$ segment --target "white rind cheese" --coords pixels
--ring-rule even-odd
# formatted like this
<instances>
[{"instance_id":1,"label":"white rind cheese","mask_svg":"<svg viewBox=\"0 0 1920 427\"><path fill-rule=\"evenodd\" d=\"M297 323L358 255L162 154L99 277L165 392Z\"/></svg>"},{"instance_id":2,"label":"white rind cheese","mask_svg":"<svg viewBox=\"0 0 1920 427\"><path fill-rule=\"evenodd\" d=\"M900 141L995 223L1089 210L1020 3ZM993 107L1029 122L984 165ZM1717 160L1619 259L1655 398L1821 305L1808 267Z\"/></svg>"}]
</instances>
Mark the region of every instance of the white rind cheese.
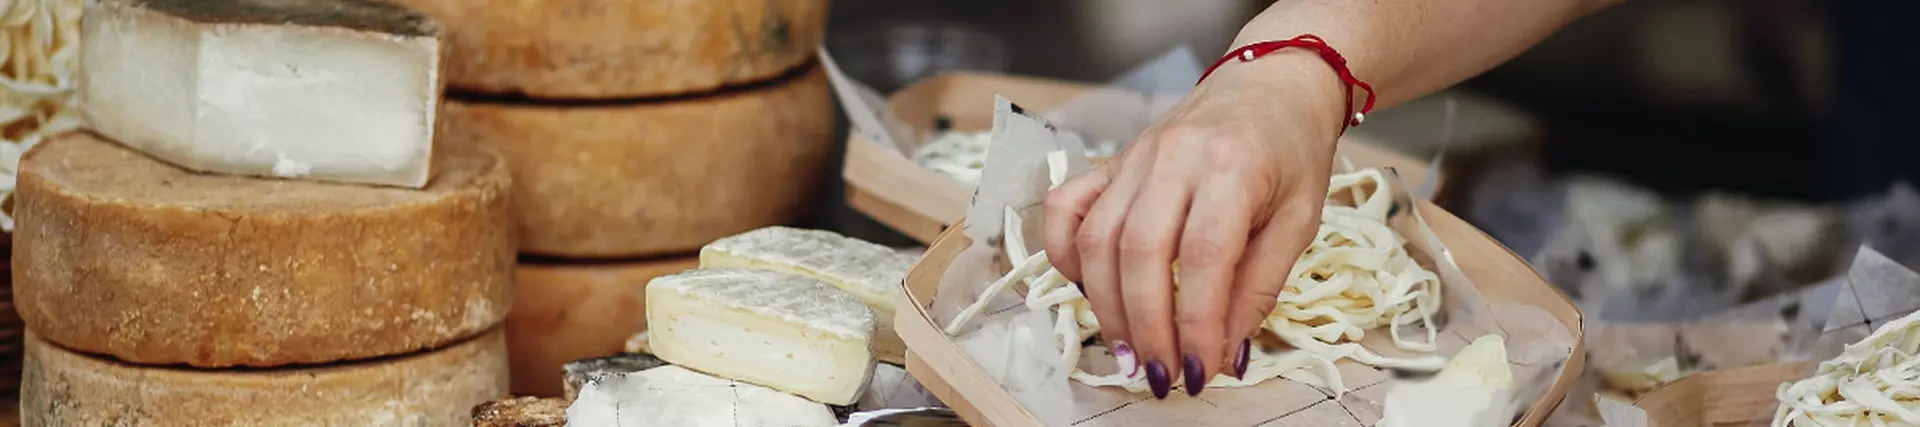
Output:
<instances>
[{"instance_id":1,"label":"white rind cheese","mask_svg":"<svg viewBox=\"0 0 1920 427\"><path fill-rule=\"evenodd\" d=\"M873 372L872 340L874 324L872 311L851 295L818 280L798 275L758 269L701 269L654 279L647 287L649 342L655 355L666 361L714 375L761 385L829 404L846 405L854 403Z\"/></svg>"},{"instance_id":2,"label":"white rind cheese","mask_svg":"<svg viewBox=\"0 0 1920 427\"><path fill-rule=\"evenodd\" d=\"M83 119L92 129L139 151L195 171L412 187L422 187L428 179L436 113L440 100L441 29L438 23L406 7L367 0L195 2L191 0L104 0L91 3L84 12L79 95Z\"/></svg>"},{"instance_id":3,"label":"white rind cheese","mask_svg":"<svg viewBox=\"0 0 1920 427\"><path fill-rule=\"evenodd\" d=\"M642 371L603 377L587 385L567 410L567 426L594 427L608 426L631 427L827 427L840 425L829 408L823 404L759 386L710 376L675 366L664 366Z\"/></svg>"},{"instance_id":4,"label":"white rind cheese","mask_svg":"<svg viewBox=\"0 0 1920 427\"><path fill-rule=\"evenodd\" d=\"M873 310L876 322L875 350L880 360L904 365L905 346L894 329L893 320L901 293L901 282L917 258L888 247L845 236L829 231L772 226L717 240L702 248L699 261L702 268L724 268L729 267L769 269L815 278L853 294Z\"/></svg>"},{"instance_id":5,"label":"white rind cheese","mask_svg":"<svg viewBox=\"0 0 1920 427\"><path fill-rule=\"evenodd\" d=\"M28 426L361 426L462 427L471 425L471 407L507 394L509 378L504 334L497 329L449 347L388 359L334 365L236 370L196 370L167 366L134 365L63 349L27 332L24 342L19 421Z\"/></svg>"},{"instance_id":6,"label":"white rind cheese","mask_svg":"<svg viewBox=\"0 0 1920 427\"><path fill-rule=\"evenodd\" d=\"M1423 382L1394 384L1387 394L1382 407L1382 417L1375 427L1478 427L1504 425L1512 418L1501 410L1510 404L1509 397L1514 387L1514 378L1509 366L1504 339L1496 334L1479 337L1458 353L1431 379Z\"/></svg>"}]
</instances>

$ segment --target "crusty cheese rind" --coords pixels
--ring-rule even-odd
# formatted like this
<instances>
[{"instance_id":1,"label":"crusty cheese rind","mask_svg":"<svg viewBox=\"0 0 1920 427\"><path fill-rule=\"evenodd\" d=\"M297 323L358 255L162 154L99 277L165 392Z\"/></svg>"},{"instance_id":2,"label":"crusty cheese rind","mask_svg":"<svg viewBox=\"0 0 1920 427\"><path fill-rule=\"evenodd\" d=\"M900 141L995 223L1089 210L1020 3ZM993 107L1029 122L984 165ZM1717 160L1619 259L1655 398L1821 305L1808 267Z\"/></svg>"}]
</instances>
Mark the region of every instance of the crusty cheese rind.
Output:
<instances>
[{"instance_id":1,"label":"crusty cheese rind","mask_svg":"<svg viewBox=\"0 0 1920 427\"><path fill-rule=\"evenodd\" d=\"M681 258L615 263L571 264L520 264L516 270L514 309L507 317L506 326L512 357L515 395L562 396L562 366L577 360L602 357L619 352L631 336L646 329L645 296L647 283L655 277L682 272L697 266L697 258Z\"/></svg>"},{"instance_id":2,"label":"crusty cheese rind","mask_svg":"<svg viewBox=\"0 0 1920 427\"><path fill-rule=\"evenodd\" d=\"M442 31L441 24L433 20L424 13L402 5L375 0L333 0L311 1L259 0L237 0L214 2L194 0L98 0L98 4L125 7L134 5L197 23L275 25L291 25L321 27L334 27L372 33L388 33L401 36L439 37Z\"/></svg>"},{"instance_id":3,"label":"crusty cheese rind","mask_svg":"<svg viewBox=\"0 0 1920 427\"><path fill-rule=\"evenodd\" d=\"M155 157L196 171L419 188L431 175L432 151L444 85L439 70L449 57L440 23L405 6L372 0L244 0L213 2L186 0L105 0L89 2L84 15L76 91L81 117L90 129Z\"/></svg>"},{"instance_id":4,"label":"crusty cheese rind","mask_svg":"<svg viewBox=\"0 0 1920 427\"><path fill-rule=\"evenodd\" d=\"M87 133L74 133L38 145L23 158L15 201L14 301L24 322L47 339L71 348L144 364L188 364L201 367L274 366L391 356L444 345L484 332L505 318L510 302L514 261L508 177L501 157L488 147L470 143L446 143L436 154L441 168L429 186L419 190L196 174L154 160Z\"/></svg>"},{"instance_id":5,"label":"crusty cheese rind","mask_svg":"<svg viewBox=\"0 0 1920 427\"><path fill-rule=\"evenodd\" d=\"M813 193L827 173L827 161L832 154L834 114L825 75L815 66L806 75L759 89L657 103L563 107L450 100L444 113L446 139L487 141L501 150L512 167L522 253L574 258L622 258L692 252L714 239L793 219L814 203Z\"/></svg>"},{"instance_id":6,"label":"crusty cheese rind","mask_svg":"<svg viewBox=\"0 0 1920 427\"><path fill-rule=\"evenodd\" d=\"M564 427L566 423L566 410L570 401L557 398L538 398L530 396L522 396L501 399L480 404L472 409L473 427Z\"/></svg>"},{"instance_id":7,"label":"crusty cheese rind","mask_svg":"<svg viewBox=\"0 0 1920 427\"><path fill-rule=\"evenodd\" d=\"M484 0L397 0L434 15L448 27L455 51L447 70L450 87L467 92L522 95L546 99L588 99L633 98L708 92L720 87L769 80L810 59L824 36L829 0Z\"/></svg>"},{"instance_id":8,"label":"crusty cheese rind","mask_svg":"<svg viewBox=\"0 0 1920 427\"><path fill-rule=\"evenodd\" d=\"M427 426L465 427L471 424L470 410L476 405L505 395L508 379L504 334L496 330L447 348L402 357L321 367L259 370L200 370L132 365L64 349L30 334L26 342L21 404L23 425L39 426L170 425L193 426Z\"/></svg>"}]
</instances>

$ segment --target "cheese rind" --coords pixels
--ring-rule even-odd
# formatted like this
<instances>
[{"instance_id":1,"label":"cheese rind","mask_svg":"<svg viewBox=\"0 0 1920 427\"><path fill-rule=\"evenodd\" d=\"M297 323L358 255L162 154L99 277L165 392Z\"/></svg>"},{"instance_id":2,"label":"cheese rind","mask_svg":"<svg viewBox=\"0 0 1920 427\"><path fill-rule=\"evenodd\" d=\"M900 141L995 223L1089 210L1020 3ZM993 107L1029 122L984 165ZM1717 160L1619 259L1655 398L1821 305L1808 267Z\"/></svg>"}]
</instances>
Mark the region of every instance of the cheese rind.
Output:
<instances>
[{"instance_id":1,"label":"cheese rind","mask_svg":"<svg viewBox=\"0 0 1920 427\"><path fill-rule=\"evenodd\" d=\"M812 278L767 270L745 269L701 269L655 279L648 286L649 343L656 356L673 363L713 375L753 383L835 405L851 405L866 386L874 368L871 340L874 322L872 311L852 295Z\"/></svg>"},{"instance_id":2,"label":"cheese rind","mask_svg":"<svg viewBox=\"0 0 1920 427\"><path fill-rule=\"evenodd\" d=\"M516 267L513 307L505 322L512 356L515 395L562 396L562 368L573 361L606 356L621 351L626 340L634 334L646 330L645 295L647 282L656 277L680 272L698 266L695 257L658 260L584 264L545 264L523 263Z\"/></svg>"},{"instance_id":3,"label":"cheese rind","mask_svg":"<svg viewBox=\"0 0 1920 427\"><path fill-rule=\"evenodd\" d=\"M469 92L497 94L520 94L543 99L591 99L630 98L705 92L725 86L768 80L810 59L824 37L828 0L484 0L398 0L432 14L448 26L454 50L462 53L449 58L447 73L450 87Z\"/></svg>"},{"instance_id":4,"label":"cheese rind","mask_svg":"<svg viewBox=\"0 0 1920 427\"><path fill-rule=\"evenodd\" d=\"M651 369L668 365L665 361L647 354L619 354L611 356L567 362L562 368L564 383L562 397L569 402L578 397L578 393L587 384L605 377Z\"/></svg>"},{"instance_id":5,"label":"cheese rind","mask_svg":"<svg viewBox=\"0 0 1920 427\"><path fill-rule=\"evenodd\" d=\"M700 268L724 268L731 267L768 269L815 278L855 295L873 311L876 318L875 349L879 358L889 363L904 364L905 346L892 326L896 305L900 299L902 281L917 258L888 247L841 235L830 231L771 226L716 240L700 250Z\"/></svg>"},{"instance_id":6,"label":"cheese rind","mask_svg":"<svg viewBox=\"0 0 1920 427\"><path fill-rule=\"evenodd\" d=\"M446 108L446 140L480 140L498 147L510 161L517 200L515 206L523 253L570 258L631 258L691 252L717 238L791 220L811 207L833 151L834 114L825 75L815 66L806 75L756 89L656 103L557 107L453 100Z\"/></svg>"},{"instance_id":7,"label":"cheese rind","mask_svg":"<svg viewBox=\"0 0 1920 427\"><path fill-rule=\"evenodd\" d=\"M440 89L441 32L439 24L406 7L368 0L325 0L309 2L246 0L223 2L106 0L89 3L82 24L81 66L77 89L83 118L91 128L123 144L175 164L197 171L385 185L419 188L428 181Z\"/></svg>"},{"instance_id":8,"label":"cheese rind","mask_svg":"<svg viewBox=\"0 0 1920 427\"><path fill-rule=\"evenodd\" d=\"M472 427L563 427L566 423L565 413L569 402L558 398L539 398L528 396L506 398L480 404L472 409L473 423Z\"/></svg>"},{"instance_id":9,"label":"cheese rind","mask_svg":"<svg viewBox=\"0 0 1920 427\"><path fill-rule=\"evenodd\" d=\"M14 203L19 224L14 233L13 301L26 324L46 339L77 350L110 355L134 363L221 367L238 365L266 367L392 356L449 344L495 327L506 315L511 300L514 262L507 173L499 154L476 144L449 143L436 153L441 168L432 183L419 190L197 174L155 160L86 133L74 133L39 144L23 158Z\"/></svg>"},{"instance_id":10,"label":"cheese rind","mask_svg":"<svg viewBox=\"0 0 1920 427\"><path fill-rule=\"evenodd\" d=\"M470 410L477 404L502 396L507 390L507 361L504 334L494 331L446 348L397 358L322 367L257 370L227 370L207 371L132 365L67 350L28 334L20 405L23 424L39 426L82 425L303 426L434 426L463 427L471 424Z\"/></svg>"},{"instance_id":11,"label":"cheese rind","mask_svg":"<svg viewBox=\"0 0 1920 427\"><path fill-rule=\"evenodd\" d=\"M755 385L711 376L676 366L666 366L648 370L606 377L588 385L567 410L568 426L669 427L829 427L841 425L826 405Z\"/></svg>"}]
</instances>

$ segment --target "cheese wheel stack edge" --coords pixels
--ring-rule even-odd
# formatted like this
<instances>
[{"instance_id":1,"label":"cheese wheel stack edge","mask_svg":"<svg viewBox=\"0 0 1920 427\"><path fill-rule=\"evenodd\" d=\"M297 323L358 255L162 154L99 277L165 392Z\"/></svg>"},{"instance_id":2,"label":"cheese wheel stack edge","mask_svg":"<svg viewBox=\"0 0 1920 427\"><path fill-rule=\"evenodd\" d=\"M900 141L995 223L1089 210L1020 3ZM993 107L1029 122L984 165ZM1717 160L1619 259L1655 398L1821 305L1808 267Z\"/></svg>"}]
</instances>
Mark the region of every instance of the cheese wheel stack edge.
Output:
<instances>
[{"instance_id":1,"label":"cheese wheel stack edge","mask_svg":"<svg viewBox=\"0 0 1920 427\"><path fill-rule=\"evenodd\" d=\"M444 140L476 141L496 148L506 157L514 186L513 222L522 264L516 295L523 303L508 318L516 394L549 397L561 395L561 367L569 361L612 355L631 335L646 329L644 293L649 280L693 267L701 247L717 239L763 227L792 223L814 207L821 185L831 174L836 114L828 79L814 56L825 34L829 0L392 0L419 9L444 24L452 52L445 61L446 99L437 131Z\"/></svg>"},{"instance_id":2,"label":"cheese wheel stack edge","mask_svg":"<svg viewBox=\"0 0 1920 427\"><path fill-rule=\"evenodd\" d=\"M279 1L104 0L85 2L74 97L86 130L45 138L21 156L11 203L14 212L12 305L25 323L19 419L35 426L146 425L244 426L343 425L467 426L471 407L508 393L510 381L504 322L512 306L516 249L511 178L504 156L484 141L448 139L440 129L446 35L441 24L418 10L380 0Z\"/></svg>"}]
</instances>

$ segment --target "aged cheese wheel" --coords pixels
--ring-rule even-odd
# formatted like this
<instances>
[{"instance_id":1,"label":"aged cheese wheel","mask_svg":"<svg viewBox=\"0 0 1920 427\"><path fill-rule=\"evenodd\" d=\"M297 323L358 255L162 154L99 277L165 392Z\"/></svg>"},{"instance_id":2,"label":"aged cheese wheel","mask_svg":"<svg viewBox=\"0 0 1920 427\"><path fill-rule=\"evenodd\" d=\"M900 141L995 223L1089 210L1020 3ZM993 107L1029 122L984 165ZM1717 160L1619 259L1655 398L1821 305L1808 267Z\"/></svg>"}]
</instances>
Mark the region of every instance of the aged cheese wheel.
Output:
<instances>
[{"instance_id":1,"label":"aged cheese wheel","mask_svg":"<svg viewBox=\"0 0 1920 427\"><path fill-rule=\"evenodd\" d=\"M811 204L832 149L834 114L825 75L815 65L808 73L765 87L664 102L597 106L552 106L454 101L445 106L445 138L488 141L499 148L512 169L522 253L575 258L620 258L691 252L714 239L790 220Z\"/></svg>"},{"instance_id":2,"label":"aged cheese wheel","mask_svg":"<svg viewBox=\"0 0 1920 427\"><path fill-rule=\"evenodd\" d=\"M445 66L450 86L457 90L497 94L522 94L535 98L562 99L629 98L704 92L727 85L767 80L808 60L822 40L829 1L825 0L397 0L431 14L448 28L454 49Z\"/></svg>"},{"instance_id":3,"label":"aged cheese wheel","mask_svg":"<svg viewBox=\"0 0 1920 427\"><path fill-rule=\"evenodd\" d=\"M27 326L44 338L67 347L142 364L187 364L200 367L253 366L317 363L403 354L471 337L498 324L509 309L514 258L507 171L497 152L477 143L443 143L435 152L434 176L423 190L196 174L162 163L86 133L75 133L40 144L23 157L15 196L14 304Z\"/></svg>"},{"instance_id":4,"label":"aged cheese wheel","mask_svg":"<svg viewBox=\"0 0 1920 427\"><path fill-rule=\"evenodd\" d=\"M522 264L517 269L514 308L507 318L507 332L512 355L514 395L560 396L562 392L562 367L568 362L611 355L621 351L627 339L646 328L645 287L654 277L677 273L697 267L697 256L633 262L582 265L574 264L556 265Z\"/></svg>"},{"instance_id":5,"label":"aged cheese wheel","mask_svg":"<svg viewBox=\"0 0 1920 427\"><path fill-rule=\"evenodd\" d=\"M202 370L132 365L72 351L29 335L20 408L25 426L431 426L464 427L470 425L473 406L502 396L508 389L507 358L504 334L496 330L451 347L401 357L323 366L298 368Z\"/></svg>"}]
</instances>

